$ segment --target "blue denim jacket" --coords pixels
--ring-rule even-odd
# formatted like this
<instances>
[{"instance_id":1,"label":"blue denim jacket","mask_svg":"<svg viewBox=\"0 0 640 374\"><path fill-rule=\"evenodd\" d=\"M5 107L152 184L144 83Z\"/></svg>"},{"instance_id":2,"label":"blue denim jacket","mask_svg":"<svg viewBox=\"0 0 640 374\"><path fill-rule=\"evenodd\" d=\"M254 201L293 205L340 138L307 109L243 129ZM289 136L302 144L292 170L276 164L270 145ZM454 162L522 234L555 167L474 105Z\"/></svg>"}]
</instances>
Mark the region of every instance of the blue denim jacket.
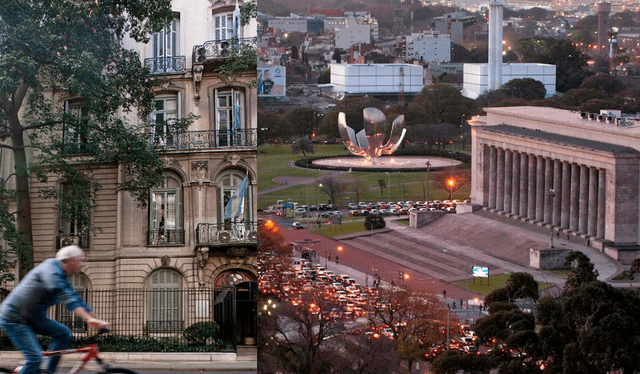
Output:
<instances>
[{"instance_id":1,"label":"blue denim jacket","mask_svg":"<svg viewBox=\"0 0 640 374\"><path fill-rule=\"evenodd\" d=\"M46 318L47 308L58 303L59 299L71 312L78 307L84 307L88 312L92 311L73 288L63 269L61 261L54 259L47 259L28 273L0 305L0 318L10 321L26 323L31 322L36 323Z\"/></svg>"}]
</instances>

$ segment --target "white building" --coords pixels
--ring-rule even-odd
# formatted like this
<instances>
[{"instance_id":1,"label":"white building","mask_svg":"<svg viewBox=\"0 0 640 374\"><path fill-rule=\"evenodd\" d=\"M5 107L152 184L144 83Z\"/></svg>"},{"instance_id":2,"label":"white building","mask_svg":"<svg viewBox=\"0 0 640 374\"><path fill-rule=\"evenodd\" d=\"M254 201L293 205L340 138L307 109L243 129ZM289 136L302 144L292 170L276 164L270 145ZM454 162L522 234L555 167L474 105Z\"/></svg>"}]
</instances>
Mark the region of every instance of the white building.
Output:
<instances>
[{"instance_id":1,"label":"white building","mask_svg":"<svg viewBox=\"0 0 640 374\"><path fill-rule=\"evenodd\" d=\"M274 29L285 32L299 32L306 33L308 27L306 18L295 18L287 17L285 18L277 18L268 20L268 28Z\"/></svg>"},{"instance_id":2,"label":"white building","mask_svg":"<svg viewBox=\"0 0 640 374\"><path fill-rule=\"evenodd\" d=\"M406 37L406 55L405 57L407 61L412 60L447 62L451 61L451 38L449 34L441 34L436 31L426 31L421 33L414 33Z\"/></svg>"},{"instance_id":3,"label":"white building","mask_svg":"<svg viewBox=\"0 0 640 374\"><path fill-rule=\"evenodd\" d=\"M368 24L359 24L355 18L348 18L346 21L346 26L337 30L335 38L335 47L340 48L345 50L350 48L352 45L360 43L371 43L371 26Z\"/></svg>"},{"instance_id":4,"label":"white building","mask_svg":"<svg viewBox=\"0 0 640 374\"><path fill-rule=\"evenodd\" d=\"M407 64L331 64L331 81L334 93L398 93L401 87L405 93L417 93L421 91L424 85L423 80L423 66Z\"/></svg>"},{"instance_id":5,"label":"white building","mask_svg":"<svg viewBox=\"0 0 640 374\"><path fill-rule=\"evenodd\" d=\"M556 69L555 65L532 63L518 63L514 64L502 63L502 80L503 84L515 79L530 78L542 82L546 90L546 97L551 97L555 95L556 87ZM489 77L489 71L488 64L484 63L480 64L473 64L465 63L463 67L463 96L474 99L488 91Z\"/></svg>"}]
</instances>

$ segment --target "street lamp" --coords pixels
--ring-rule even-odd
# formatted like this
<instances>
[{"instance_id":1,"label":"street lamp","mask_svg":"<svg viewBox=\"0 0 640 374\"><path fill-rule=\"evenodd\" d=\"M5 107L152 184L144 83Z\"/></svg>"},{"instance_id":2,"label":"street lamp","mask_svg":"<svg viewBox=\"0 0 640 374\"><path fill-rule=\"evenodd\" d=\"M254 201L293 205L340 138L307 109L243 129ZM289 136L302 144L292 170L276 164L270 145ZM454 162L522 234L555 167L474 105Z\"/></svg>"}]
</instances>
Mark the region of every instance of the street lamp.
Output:
<instances>
[{"instance_id":1,"label":"street lamp","mask_svg":"<svg viewBox=\"0 0 640 374\"><path fill-rule=\"evenodd\" d=\"M372 275L373 277L375 273L374 256L374 229L373 224L374 223L365 221L365 225L368 224L370 225L371 233L371 263ZM367 287L368 287L368 285L364 285Z\"/></svg>"},{"instance_id":2,"label":"street lamp","mask_svg":"<svg viewBox=\"0 0 640 374\"><path fill-rule=\"evenodd\" d=\"M550 225L551 226L550 231L550 248L554 248L553 238L554 234L553 225L553 219ZM551 203L552 209L553 209L555 194L555 193L554 189L550 189L549 192L549 198L551 199Z\"/></svg>"},{"instance_id":3,"label":"street lamp","mask_svg":"<svg viewBox=\"0 0 640 374\"><path fill-rule=\"evenodd\" d=\"M321 182L318 186L317 191L317 204L316 206L317 218L319 218L319 189L323 186Z\"/></svg>"},{"instance_id":4,"label":"street lamp","mask_svg":"<svg viewBox=\"0 0 640 374\"><path fill-rule=\"evenodd\" d=\"M449 179L447 182L448 185L450 190L449 199L451 202L452 198L452 192L453 188L455 185L455 180L453 179Z\"/></svg>"},{"instance_id":5,"label":"street lamp","mask_svg":"<svg viewBox=\"0 0 640 374\"><path fill-rule=\"evenodd\" d=\"M342 246L338 246L337 249L338 255L337 253L336 256L336 264L339 264L339 259L338 254L343 253L342 252L343 248Z\"/></svg>"},{"instance_id":6,"label":"street lamp","mask_svg":"<svg viewBox=\"0 0 640 374\"><path fill-rule=\"evenodd\" d=\"M390 173L388 172L384 172L387 174L388 178L387 188L388 190L388 196L387 203L390 203Z\"/></svg>"},{"instance_id":7,"label":"street lamp","mask_svg":"<svg viewBox=\"0 0 640 374\"><path fill-rule=\"evenodd\" d=\"M429 160L428 159L426 163L427 167L427 201L428 203L431 199L430 198L430 183L429 181L431 164Z\"/></svg>"}]
</instances>

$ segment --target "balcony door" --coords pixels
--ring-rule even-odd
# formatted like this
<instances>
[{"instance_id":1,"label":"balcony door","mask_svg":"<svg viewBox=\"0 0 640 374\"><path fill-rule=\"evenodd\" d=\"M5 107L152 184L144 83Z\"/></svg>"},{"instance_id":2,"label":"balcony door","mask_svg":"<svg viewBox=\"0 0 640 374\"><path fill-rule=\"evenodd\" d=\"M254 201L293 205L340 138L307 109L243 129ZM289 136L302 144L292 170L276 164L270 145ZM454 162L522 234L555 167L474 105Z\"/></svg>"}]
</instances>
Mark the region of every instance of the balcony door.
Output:
<instances>
[{"instance_id":1,"label":"balcony door","mask_svg":"<svg viewBox=\"0 0 640 374\"><path fill-rule=\"evenodd\" d=\"M216 109L215 124L215 129L217 136L217 143L218 147L240 146L246 145L247 138L244 123L243 107L244 95L241 91L231 89L229 90L215 90L215 105Z\"/></svg>"}]
</instances>

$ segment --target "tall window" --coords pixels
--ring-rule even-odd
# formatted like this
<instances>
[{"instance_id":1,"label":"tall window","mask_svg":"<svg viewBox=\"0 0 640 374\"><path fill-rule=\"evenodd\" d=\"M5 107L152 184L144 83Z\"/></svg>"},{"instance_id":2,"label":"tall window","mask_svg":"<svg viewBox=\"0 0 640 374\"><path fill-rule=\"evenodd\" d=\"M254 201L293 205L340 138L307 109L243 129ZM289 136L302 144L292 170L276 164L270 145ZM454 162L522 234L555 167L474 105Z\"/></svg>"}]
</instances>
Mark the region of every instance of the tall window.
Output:
<instances>
[{"instance_id":1,"label":"tall window","mask_svg":"<svg viewBox=\"0 0 640 374\"><path fill-rule=\"evenodd\" d=\"M169 245L184 244L183 214L182 209L182 196L181 181L178 176L167 172L162 187L152 189L150 199L149 226L148 239L149 245Z\"/></svg>"},{"instance_id":2,"label":"tall window","mask_svg":"<svg viewBox=\"0 0 640 374\"><path fill-rule=\"evenodd\" d=\"M231 89L232 90L216 90L215 93L216 118L215 129L218 135L218 147L235 146L241 146L246 145L246 135L244 123L243 107L244 97L243 92Z\"/></svg>"},{"instance_id":3,"label":"tall window","mask_svg":"<svg viewBox=\"0 0 640 374\"><path fill-rule=\"evenodd\" d=\"M64 183L60 185L59 214L58 243L58 249L68 245L77 245L85 249L89 248L89 232L85 229L90 225L89 214L91 199L87 180L87 185L82 186L76 185L74 186Z\"/></svg>"},{"instance_id":4,"label":"tall window","mask_svg":"<svg viewBox=\"0 0 640 374\"><path fill-rule=\"evenodd\" d=\"M249 185L247 185L246 192L243 203L239 208L239 212L238 216L227 219L224 218L225 208L229 202L233 194L237 192L238 188L242 182L246 175L238 171L230 171L225 173L218 179L219 193L219 200L220 204L219 209L219 218L218 222L224 222L226 230L237 226L233 224L242 223L248 223L252 221L252 200L251 189Z\"/></svg>"},{"instance_id":5,"label":"tall window","mask_svg":"<svg viewBox=\"0 0 640 374\"><path fill-rule=\"evenodd\" d=\"M90 133L89 128L89 124L90 116L85 112L82 109L80 100L76 100L72 101L65 101L65 112L68 116L68 119L64 125L63 136L67 152L74 153L85 151L87 146L89 146L89 137Z\"/></svg>"},{"instance_id":6,"label":"tall window","mask_svg":"<svg viewBox=\"0 0 640 374\"><path fill-rule=\"evenodd\" d=\"M182 313L182 275L175 270L167 269L161 269L152 273L149 278L148 320L147 325L148 331L180 332L184 329Z\"/></svg>"},{"instance_id":7,"label":"tall window","mask_svg":"<svg viewBox=\"0 0 640 374\"><path fill-rule=\"evenodd\" d=\"M214 36L215 40L227 40L233 38L233 27L234 29L233 14L231 13L224 14L214 15Z\"/></svg>"},{"instance_id":8,"label":"tall window","mask_svg":"<svg viewBox=\"0 0 640 374\"><path fill-rule=\"evenodd\" d=\"M153 35L153 39L154 57L173 57L178 55L177 39L179 23L179 18L175 18L168 27L159 32L158 32Z\"/></svg>"},{"instance_id":9,"label":"tall window","mask_svg":"<svg viewBox=\"0 0 640 374\"><path fill-rule=\"evenodd\" d=\"M180 93L172 95L160 95L155 98L155 109L152 115L152 133L154 141L154 145L171 147L177 145L177 139L175 131L172 130L173 120L180 118Z\"/></svg>"}]
</instances>

